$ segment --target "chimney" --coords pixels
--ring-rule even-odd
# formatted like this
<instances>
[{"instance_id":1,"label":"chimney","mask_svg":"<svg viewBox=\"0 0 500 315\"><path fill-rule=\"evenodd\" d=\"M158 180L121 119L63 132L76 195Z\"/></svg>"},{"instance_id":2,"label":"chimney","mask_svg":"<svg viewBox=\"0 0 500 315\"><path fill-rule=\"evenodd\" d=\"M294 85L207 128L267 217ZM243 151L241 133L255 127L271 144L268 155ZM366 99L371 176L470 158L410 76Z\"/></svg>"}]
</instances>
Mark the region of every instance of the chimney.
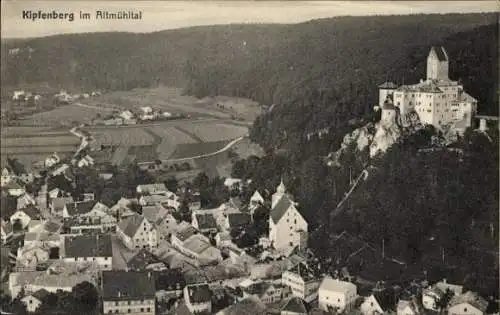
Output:
<instances>
[{"instance_id":1,"label":"chimney","mask_svg":"<svg viewBox=\"0 0 500 315\"><path fill-rule=\"evenodd\" d=\"M148 279L151 279L151 272L148 272Z\"/></svg>"},{"instance_id":2,"label":"chimney","mask_svg":"<svg viewBox=\"0 0 500 315\"><path fill-rule=\"evenodd\" d=\"M122 292L118 291L118 297L121 297L121 293Z\"/></svg>"},{"instance_id":3,"label":"chimney","mask_svg":"<svg viewBox=\"0 0 500 315\"><path fill-rule=\"evenodd\" d=\"M445 278L443 278L442 282L445 284L447 284L447 279Z\"/></svg>"}]
</instances>

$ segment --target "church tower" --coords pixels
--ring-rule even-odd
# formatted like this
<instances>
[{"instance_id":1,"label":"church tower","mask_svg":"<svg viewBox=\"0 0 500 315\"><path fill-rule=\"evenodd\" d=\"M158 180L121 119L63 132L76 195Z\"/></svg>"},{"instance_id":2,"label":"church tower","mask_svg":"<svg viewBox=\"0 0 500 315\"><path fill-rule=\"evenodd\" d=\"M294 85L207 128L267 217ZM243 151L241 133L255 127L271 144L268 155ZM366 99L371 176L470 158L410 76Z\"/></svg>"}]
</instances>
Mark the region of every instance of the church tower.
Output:
<instances>
[{"instance_id":1,"label":"church tower","mask_svg":"<svg viewBox=\"0 0 500 315\"><path fill-rule=\"evenodd\" d=\"M449 61L448 56L444 48L445 47L432 47L429 53L427 60L427 80L448 80L449 65Z\"/></svg>"},{"instance_id":2,"label":"church tower","mask_svg":"<svg viewBox=\"0 0 500 315\"><path fill-rule=\"evenodd\" d=\"M276 191L277 192L272 195L272 205L271 209L275 207L275 206L281 198L282 197L286 194L286 188L283 182L283 178L281 178L281 182L280 183L277 187Z\"/></svg>"}]
</instances>

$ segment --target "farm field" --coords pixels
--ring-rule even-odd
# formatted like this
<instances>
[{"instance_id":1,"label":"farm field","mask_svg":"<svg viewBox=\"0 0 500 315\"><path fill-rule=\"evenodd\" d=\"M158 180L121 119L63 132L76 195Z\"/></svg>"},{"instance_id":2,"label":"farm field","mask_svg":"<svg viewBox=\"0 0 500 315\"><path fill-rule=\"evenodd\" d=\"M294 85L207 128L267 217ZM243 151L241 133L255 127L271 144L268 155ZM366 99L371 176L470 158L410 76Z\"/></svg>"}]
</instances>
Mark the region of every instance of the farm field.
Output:
<instances>
[{"instance_id":1,"label":"farm field","mask_svg":"<svg viewBox=\"0 0 500 315\"><path fill-rule=\"evenodd\" d=\"M202 123L200 124L189 124L182 126L178 127L179 130L183 130L193 134L198 137L204 142L210 142L224 140L228 140L244 136L248 133L248 127L226 124L214 123L208 124Z\"/></svg>"},{"instance_id":2,"label":"farm field","mask_svg":"<svg viewBox=\"0 0 500 315\"><path fill-rule=\"evenodd\" d=\"M73 122L84 123L89 123L97 114L106 115L110 113L110 110L106 108L100 109L81 106L74 104L64 105L50 111L37 113L33 115L27 116L19 120L20 126L50 126L54 127L59 126L70 126Z\"/></svg>"},{"instance_id":3,"label":"farm field","mask_svg":"<svg viewBox=\"0 0 500 315\"><path fill-rule=\"evenodd\" d=\"M175 150L170 157L170 159L178 159L201 155L215 152L225 147L230 141L228 140L222 140L220 141L208 142L191 144L191 143L177 145Z\"/></svg>"}]
</instances>

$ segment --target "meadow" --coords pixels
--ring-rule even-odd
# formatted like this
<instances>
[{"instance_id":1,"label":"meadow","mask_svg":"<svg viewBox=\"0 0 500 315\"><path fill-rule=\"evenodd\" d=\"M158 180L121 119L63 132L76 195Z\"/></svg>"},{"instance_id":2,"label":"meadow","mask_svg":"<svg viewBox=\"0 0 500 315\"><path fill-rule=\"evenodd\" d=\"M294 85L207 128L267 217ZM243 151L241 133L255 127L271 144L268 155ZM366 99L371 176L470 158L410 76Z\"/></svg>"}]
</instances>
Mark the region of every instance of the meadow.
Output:
<instances>
[{"instance_id":1,"label":"meadow","mask_svg":"<svg viewBox=\"0 0 500 315\"><path fill-rule=\"evenodd\" d=\"M41 112L24 117L18 121L21 126L48 126L52 127L65 126L70 126L75 123L81 124L82 123L89 123L99 114L103 116L111 113L111 109L105 108L100 109L98 108L81 106L77 104L70 104L61 106L49 111Z\"/></svg>"}]
</instances>

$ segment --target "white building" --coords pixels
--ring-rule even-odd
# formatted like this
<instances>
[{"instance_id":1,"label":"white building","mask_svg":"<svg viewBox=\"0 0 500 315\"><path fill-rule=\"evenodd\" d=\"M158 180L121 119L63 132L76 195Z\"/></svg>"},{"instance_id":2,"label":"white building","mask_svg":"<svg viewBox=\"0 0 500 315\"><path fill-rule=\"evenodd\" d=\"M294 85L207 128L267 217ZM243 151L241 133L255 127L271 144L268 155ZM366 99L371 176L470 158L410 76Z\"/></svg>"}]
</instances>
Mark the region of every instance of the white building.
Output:
<instances>
[{"instance_id":1,"label":"white building","mask_svg":"<svg viewBox=\"0 0 500 315\"><path fill-rule=\"evenodd\" d=\"M40 220L42 219L41 215L40 210L35 207L31 205L27 207L22 209L19 209L11 215L10 220L11 224L15 227L16 222L20 222L22 229L23 229L27 228L29 224L32 220Z\"/></svg>"},{"instance_id":2,"label":"white building","mask_svg":"<svg viewBox=\"0 0 500 315\"><path fill-rule=\"evenodd\" d=\"M282 284L290 287L293 295L302 299L306 301L306 302L310 302L318 297L318 292L320 281L308 267L304 263L300 263L293 268L287 271L283 272L282 279Z\"/></svg>"},{"instance_id":3,"label":"white building","mask_svg":"<svg viewBox=\"0 0 500 315\"><path fill-rule=\"evenodd\" d=\"M269 237L275 249L289 253L294 247L306 248L307 244L307 238L308 224L299 212L290 198L286 193L286 189L282 180L280 184L277 188L277 192L272 197L272 207L269 220Z\"/></svg>"},{"instance_id":4,"label":"white building","mask_svg":"<svg viewBox=\"0 0 500 315\"><path fill-rule=\"evenodd\" d=\"M64 260L68 262L76 262L82 264L94 264L101 270L112 270L112 243L110 235L98 235L88 235L66 236L64 244Z\"/></svg>"},{"instance_id":5,"label":"white building","mask_svg":"<svg viewBox=\"0 0 500 315\"><path fill-rule=\"evenodd\" d=\"M333 279L327 275L322 281L318 291L319 308L325 311L329 311L332 309L337 309L337 312L340 313L353 308L357 297L357 290L356 285L349 282L341 281L337 279Z\"/></svg>"},{"instance_id":6,"label":"white building","mask_svg":"<svg viewBox=\"0 0 500 315\"><path fill-rule=\"evenodd\" d=\"M461 295L453 297L450 302L450 306L448 310L448 315L484 315L488 306L488 302L483 298L476 293L469 291Z\"/></svg>"},{"instance_id":7,"label":"white building","mask_svg":"<svg viewBox=\"0 0 500 315\"><path fill-rule=\"evenodd\" d=\"M26 308L26 309L29 313L33 313L37 311L41 304L43 299L49 292L45 290L40 290L38 291L27 295L21 299L21 302L25 304Z\"/></svg>"},{"instance_id":8,"label":"white building","mask_svg":"<svg viewBox=\"0 0 500 315\"><path fill-rule=\"evenodd\" d=\"M211 313L212 307L211 301L212 293L209 288L208 284L200 284L196 285L189 285L185 287L183 291L184 293L184 300L186 305L188 309L191 313L198 313L205 312L209 314Z\"/></svg>"},{"instance_id":9,"label":"white building","mask_svg":"<svg viewBox=\"0 0 500 315\"><path fill-rule=\"evenodd\" d=\"M396 314L399 315L418 315L423 314L423 310L419 304L415 299L411 299L409 300L399 300L398 304L397 305Z\"/></svg>"},{"instance_id":10,"label":"white building","mask_svg":"<svg viewBox=\"0 0 500 315\"><path fill-rule=\"evenodd\" d=\"M413 85L403 85L397 88L392 83L388 82L379 87L379 104L381 107L388 97L392 97L393 103L400 111L403 124L407 124L408 113L416 113L422 123L440 127L444 125L450 125L458 132L462 132L468 127L472 127L473 117L477 111L477 100L465 92L462 85L458 81L453 81L448 78L449 59L444 47L432 47L427 59L427 79Z\"/></svg>"},{"instance_id":11,"label":"white building","mask_svg":"<svg viewBox=\"0 0 500 315\"><path fill-rule=\"evenodd\" d=\"M155 227L142 216L137 214L125 218L118 224L117 229L117 233L118 237L122 240L127 247L131 249L136 248L147 248L151 250L156 249L158 245L157 231L156 231Z\"/></svg>"},{"instance_id":12,"label":"white building","mask_svg":"<svg viewBox=\"0 0 500 315\"><path fill-rule=\"evenodd\" d=\"M170 192L163 183L156 183L152 184L139 185L136 187L136 191L138 194L149 195L166 195L170 193Z\"/></svg>"}]
</instances>

